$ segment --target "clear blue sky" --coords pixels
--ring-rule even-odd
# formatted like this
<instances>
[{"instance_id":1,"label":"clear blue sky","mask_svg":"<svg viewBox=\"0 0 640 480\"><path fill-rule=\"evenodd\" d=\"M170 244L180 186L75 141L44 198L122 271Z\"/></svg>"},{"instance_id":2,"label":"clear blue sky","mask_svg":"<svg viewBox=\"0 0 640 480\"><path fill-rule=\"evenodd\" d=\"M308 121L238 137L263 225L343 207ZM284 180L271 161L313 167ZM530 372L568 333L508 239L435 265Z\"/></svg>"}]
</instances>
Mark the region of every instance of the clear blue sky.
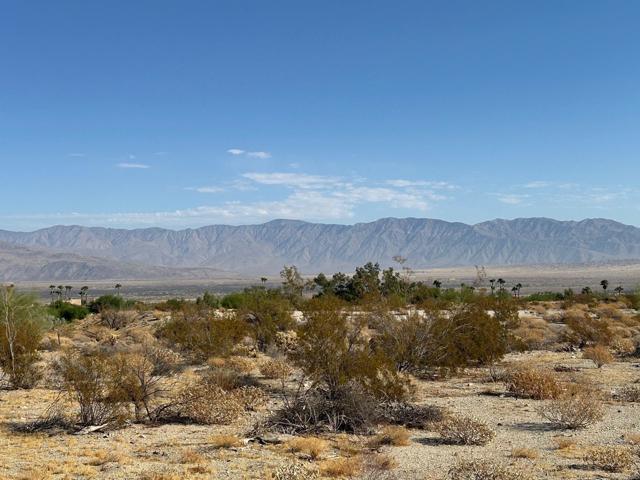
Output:
<instances>
[{"instance_id":1,"label":"clear blue sky","mask_svg":"<svg viewBox=\"0 0 640 480\"><path fill-rule=\"evenodd\" d=\"M278 1L42 1L0 0L0 228L27 230L57 224L188 227L214 223L240 224L287 218L351 224L387 216L431 217L472 223L499 217L547 216L562 219L605 217L640 226L640 1Z\"/></svg>"}]
</instances>

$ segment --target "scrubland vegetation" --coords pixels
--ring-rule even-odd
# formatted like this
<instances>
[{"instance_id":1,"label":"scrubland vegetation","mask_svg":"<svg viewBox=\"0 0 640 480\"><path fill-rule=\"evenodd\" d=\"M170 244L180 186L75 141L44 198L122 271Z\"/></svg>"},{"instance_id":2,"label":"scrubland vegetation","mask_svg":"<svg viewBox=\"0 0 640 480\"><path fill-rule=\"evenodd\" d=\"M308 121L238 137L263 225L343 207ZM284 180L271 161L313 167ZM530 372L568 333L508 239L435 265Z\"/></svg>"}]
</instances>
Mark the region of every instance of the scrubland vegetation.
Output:
<instances>
[{"instance_id":1,"label":"scrubland vegetation","mask_svg":"<svg viewBox=\"0 0 640 480\"><path fill-rule=\"evenodd\" d=\"M87 289L82 292L82 305L70 305L62 295L70 289L52 289L48 307L10 287L0 289L0 478L253 478L296 479L311 478L416 479L635 478L640 458L637 407L640 402L640 371L636 369L640 332L639 295L622 291L544 293L525 297L501 279L445 290L440 282L412 282L409 269L398 272L367 263L351 276L341 274L304 281L294 267L284 267L281 288L254 287L221 297L206 292L195 300L171 299L152 305L126 299L120 292L89 301Z\"/></svg>"}]
</instances>

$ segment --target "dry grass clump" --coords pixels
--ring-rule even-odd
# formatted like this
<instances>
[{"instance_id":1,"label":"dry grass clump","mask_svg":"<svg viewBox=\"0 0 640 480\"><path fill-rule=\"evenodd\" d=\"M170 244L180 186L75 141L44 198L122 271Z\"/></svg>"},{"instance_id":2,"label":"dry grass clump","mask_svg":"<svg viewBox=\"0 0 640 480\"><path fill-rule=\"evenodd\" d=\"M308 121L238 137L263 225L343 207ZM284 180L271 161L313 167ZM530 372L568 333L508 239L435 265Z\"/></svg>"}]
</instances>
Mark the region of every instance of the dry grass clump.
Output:
<instances>
[{"instance_id":1,"label":"dry grass clump","mask_svg":"<svg viewBox=\"0 0 640 480\"><path fill-rule=\"evenodd\" d=\"M308 465L298 462L292 462L278 467L274 470L267 472L266 479L269 480L313 480L318 478L318 472L314 470L310 469Z\"/></svg>"},{"instance_id":2,"label":"dry grass clump","mask_svg":"<svg viewBox=\"0 0 640 480\"><path fill-rule=\"evenodd\" d=\"M628 432L630 433L625 433L623 437L625 441L631 445L640 445L640 433L634 432Z\"/></svg>"},{"instance_id":3,"label":"dry grass clump","mask_svg":"<svg viewBox=\"0 0 640 480\"><path fill-rule=\"evenodd\" d=\"M320 465L320 471L323 475L334 478L337 477L352 477L359 474L363 468L362 459L359 457L351 457L349 458L340 458L325 460Z\"/></svg>"},{"instance_id":4,"label":"dry grass clump","mask_svg":"<svg viewBox=\"0 0 640 480\"><path fill-rule=\"evenodd\" d=\"M600 398L600 393L590 386L577 384L572 386L558 398L551 401L538 410L541 415L559 428L566 429L582 429L602 419L604 415L604 410L602 402Z\"/></svg>"},{"instance_id":5,"label":"dry grass clump","mask_svg":"<svg viewBox=\"0 0 640 480\"><path fill-rule=\"evenodd\" d=\"M526 473L518 469L510 467L497 463L481 460L463 460L456 464L449 470L446 478L449 480L529 480L531 477Z\"/></svg>"},{"instance_id":6,"label":"dry grass clump","mask_svg":"<svg viewBox=\"0 0 640 480\"><path fill-rule=\"evenodd\" d=\"M181 453L179 460L179 463L186 464L197 464L204 463L206 460L204 456L200 453L194 450L186 450Z\"/></svg>"},{"instance_id":7,"label":"dry grass clump","mask_svg":"<svg viewBox=\"0 0 640 480\"><path fill-rule=\"evenodd\" d=\"M390 445L395 446L406 446L410 445L410 432L405 428L401 426L387 426L369 442L371 447L377 448L381 446L386 446Z\"/></svg>"},{"instance_id":8,"label":"dry grass clump","mask_svg":"<svg viewBox=\"0 0 640 480\"><path fill-rule=\"evenodd\" d=\"M602 345L595 345L597 346L589 347L585 348L583 352L583 358L593 361L597 368L601 368L603 366L612 362L613 361L613 357L608 348Z\"/></svg>"},{"instance_id":9,"label":"dry grass clump","mask_svg":"<svg viewBox=\"0 0 640 480\"><path fill-rule=\"evenodd\" d=\"M577 441L571 438L563 437L557 437L554 439L555 443L556 449L564 451L572 449L577 446Z\"/></svg>"},{"instance_id":10,"label":"dry grass clump","mask_svg":"<svg viewBox=\"0 0 640 480\"><path fill-rule=\"evenodd\" d=\"M520 319L519 327L513 330L513 335L521 341L528 350L538 349L550 344L557 342L559 338L557 333L549 326L548 322L543 319L529 317L525 317Z\"/></svg>"},{"instance_id":11,"label":"dry grass clump","mask_svg":"<svg viewBox=\"0 0 640 480\"><path fill-rule=\"evenodd\" d=\"M222 449L238 447L244 445L241 439L235 435L224 434L212 435L214 436L209 437L208 442L211 447L215 449Z\"/></svg>"},{"instance_id":12,"label":"dry grass clump","mask_svg":"<svg viewBox=\"0 0 640 480\"><path fill-rule=\"evenodd\" d=\"M286 449L291 452L304 454L315 460L319 459L322 454L328 450L329 446L328 442L323 439L315 437L301 437L299 438L295 438L289 441L285 445Z\"/></svg>"},{"instance_id":13,"label":"dry grass clump","mask_svg":"<svg viewBox=\"0 0 640 480\"><path fill-rule=\"evenodd\" d=\"M250 374L254 369L255 365L254 361L249 358L241 356L232 356L225 359L224 366L229 369L238 373L244 375Z\"/></svg>"},{"instance_id":14,"label":"dry grass clump","mask_svg":"<svg viewBox=\"0 0 640 480\"><path fill-rule=\"evenodd\" d=\"M208 425L215 424L230 424L241 416L245 410L243 404L233 395L219 387L205 382L201 382L184 388L178 396L176 404L173 408L176 417L181 418L196 423Z\"/></svg>"},{"instance_id":15,"label":"dry grass clump","mask_svg":"<svg viewBox=\"0 0 640 480\"><path fill-rule=\"evenodd\" d=\"M563 390L557 378L552 372L528 367L519 367L508 372L506 384L507 390L518 398L529 398L537 400L550 399L557 398Z\"/></svg>"},{"instance_id":16,"label":"dry grass clump","mask_svg":"<svg viewBox=\"0 0 640 480\"><path fill-rule=\"evenodd\" d=\"M435 426L436 430L440 435L444 441L450 444L467 445L485 445L494 438L495 432L489 428L486 424L471 418L457 415L451 415Z\"/></svg>"},{"instance_id":17,"label":"dry grass clump","mask_svg":"<svg viewBox=\"0 0 640 480\"><path fill-rule=\"evenodd\" d=\"M529 448L514 448L511 453L511 457L516 458L533 460L538 458L540 454L538 450Z\"/></svg>"},{"instance_id":18,"label":"dry grass clump","mask_svg":"<svg viewBox=\"0 0 640 480\"><path fill-rule=\"evenodd\" d=\"M293 369L286 361L277 359L270 359L260 364L260 372L265 378L270 379L284 379L288 377L293 371Z\"/></svg>"},{"instance_id":19,"label":"dry grass clump","mask_svg":"<svg viewBox=\"0 0 640 480\"><path fill-rule=\"evenodd\" d=\"M636 352L637 347L636 342L630 338L624 338L617 336L611 341L610 347L612 351L617 355L622 357L631 355Z\"/></svg>"},{"instance_id":20,"label":"dry grass clump","mask_svg":"<svg viewBox=\"0 0 640 480\"><path fill-rule=\"evenodd\" d=\"M624 446L601 446L591 448L584 454L584 460L594 467L598 469L610 472L622 472L630 468L634 462L634 456L628 447Z\"/></svg>"}]
</instances>

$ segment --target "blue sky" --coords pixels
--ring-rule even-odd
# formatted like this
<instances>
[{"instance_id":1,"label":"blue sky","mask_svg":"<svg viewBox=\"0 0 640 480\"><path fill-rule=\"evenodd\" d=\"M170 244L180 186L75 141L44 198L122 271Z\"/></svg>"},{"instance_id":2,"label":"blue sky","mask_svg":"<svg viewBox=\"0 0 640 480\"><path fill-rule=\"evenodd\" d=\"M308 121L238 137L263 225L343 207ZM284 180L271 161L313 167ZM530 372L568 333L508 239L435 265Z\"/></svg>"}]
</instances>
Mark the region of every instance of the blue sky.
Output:
<instances>
[{"instance_id":1,"label":"blue sky","mask_svg":"<svg viewBox=\"0 0 640 480\"><path fill-rule=\"evenodd\" d=\"M214 223L243 224L286 218L352 224L388 216L430 217L473 223L494 218L545 216L561 219L605 217L640 226L640 1L299 1L42 1L0 0L0 228L26 230L57 224L185 228Z\"/></svg>"}]
</instances>

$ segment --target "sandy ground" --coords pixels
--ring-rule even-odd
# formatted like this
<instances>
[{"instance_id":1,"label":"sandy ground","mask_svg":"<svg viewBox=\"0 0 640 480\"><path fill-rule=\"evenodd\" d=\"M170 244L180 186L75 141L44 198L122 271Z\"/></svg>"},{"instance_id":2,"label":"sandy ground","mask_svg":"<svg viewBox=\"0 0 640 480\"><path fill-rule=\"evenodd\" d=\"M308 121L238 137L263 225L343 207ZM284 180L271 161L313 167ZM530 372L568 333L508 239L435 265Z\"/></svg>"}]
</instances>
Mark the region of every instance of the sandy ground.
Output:
<instances>
[{"instance_id":1,"label":"sandy ground","mask_svg":"<svg viewBox=\"0 0 640 480\"><path fill-rule=\"evenodd\" d=\"M254 443L231 449L214 449L209 439L216 434L229 433L244 437L253 423L267 412L255 413L232 426L164 425L160 426L133 425L117 431L79 436L66 434L48 435L18 434L11 431L11 422L24 422L37 418L57 396L53 390L41 388L29 391L0 391L0 479L94 478L117 479L260 479L267 478L267 472L282 464L296 460L297 455L286 451L282 445L261 445ZM536 474L536 478L567 479L628 479L630 475L592 471L581 457L585 449L593 445L622 445L625 434L640 432L640 404L607 402L605 420L582 431L563 431L554 429L536 412L543 402L504 397L504 384L487 381L487 370L469 370L464 376L444 381L417 381L417 402L445 406L451 411L475 417L485 422L496 431L496 438L487 445L476 447L443 445L435 433L413 430L410 445L403 447L384 447L382 451L394 457L398 464L394 472L396 479L441 479L455 462L464 458L492 459L520 466ZM607 393L640 378L639 364L621 361L598 370L591 363L567 353L531 352L506 356L505 363L523 362L552 367L557 364L578 367L579 372L558 374L568 379L577 376L590 379ZM539 457L532 460L511 458L512 449L522 447L535 450ZM556 437L568 437L576 441L576 446L566 450L556 450ZM367 440L361 437L349 437L340 441L362 446ZM337 456L340 452L335 449L326 452L325 457ZM298 458L312 466L313 462Z\"/></svg>"}]
</instances>

